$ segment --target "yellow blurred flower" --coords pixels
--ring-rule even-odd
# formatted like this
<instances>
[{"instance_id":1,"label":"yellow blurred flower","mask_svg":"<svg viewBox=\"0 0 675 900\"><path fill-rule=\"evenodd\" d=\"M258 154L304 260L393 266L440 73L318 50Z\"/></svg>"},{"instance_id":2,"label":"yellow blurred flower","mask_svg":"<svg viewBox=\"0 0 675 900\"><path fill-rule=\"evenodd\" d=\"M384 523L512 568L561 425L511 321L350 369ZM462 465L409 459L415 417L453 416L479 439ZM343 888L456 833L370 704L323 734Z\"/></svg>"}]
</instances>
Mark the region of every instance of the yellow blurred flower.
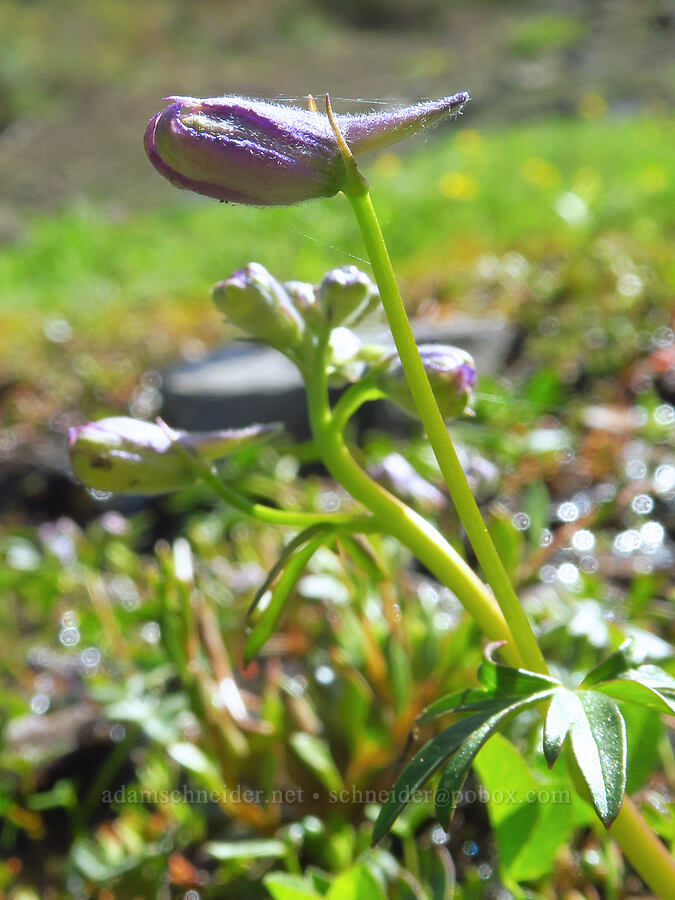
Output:
<instances>
[{"instance_id":1,"label":"yellow blurred flower","mask_svg":"<svg viewBox=\"0 0 675 900\"><path fill-rule=\"evenodd\" d=\"M537 157L533 157L524 161L521 167L521 173L524 178L531 183L546 189L555 187L560 180L560 172L555 166L543 158Z\"/></svg>"},{"instance_id":2,"label":"yellow blurred flower","mask_svg":"<svg viewBox=\"0 0 675 900\"><path fill-rule=\"evenodd\" d=\"M654 164L648 166L641 171L638 176L638 182L643 189L649 193L657 193L666 189L669 183L669 175L665 168L659 165Z\"/></svg>"},{"instance_id":3,"label":"yellow blurred flower","mask_svg":"<svg viewBox=\"0 0 675 900\"><path fill-rule=\"evenodd\" d=\"M464 174L459 172L447 172L439 179L438 186L442 195L450 199L465 200L470 200L476 198L479 192L479 185L477 181L473 176Z\"/></svg>"},{"instance_id":4,"label":"yellow blurred flower","mask_svg":"<svg viewBox=\"0 0 675 900\"><path fill-rule=\"evenodd\" d=\"M463 154L474 157L480 154L483 148L483 139L479 132L474 129L465 129L460 131L455 139L455 147Z\"/></svg>"},{"instance_id":5,"label":"yellow blurred flower","mask_svg":"<svg viewBox=\"0 0 675 900\"><path fill-rule=\"evenodd\" d=\"M393 153L382 153L376 160L374 164L374 168L377 175L384 178L394 178L399 174L402 168L402 164L399 156Z\"/></svg>"},{"instance_id":6,"label":"yellow blurred flower","mask_svg":"<svg viewBox=\"0 0 675 900\"><path fill-rule=\"evenodd\" d=\"M607 112L607 102L599 93L589 92L581 98L578 105L579 113L583 118L590 119L602 117Z\"/></svg>"},{"instance_id":7,"label":"yellow blurred flower","mask_svg":"<svg viewBox=\"0 0 675 900\"><path fill-rule=\"evenodd\" d=\"M600 173L595 169L591 167L582 167L575 173L572 184L572 191L579 195L587 202L589 202L595 199L602 185Z\"/></svg>"}]
</instances>

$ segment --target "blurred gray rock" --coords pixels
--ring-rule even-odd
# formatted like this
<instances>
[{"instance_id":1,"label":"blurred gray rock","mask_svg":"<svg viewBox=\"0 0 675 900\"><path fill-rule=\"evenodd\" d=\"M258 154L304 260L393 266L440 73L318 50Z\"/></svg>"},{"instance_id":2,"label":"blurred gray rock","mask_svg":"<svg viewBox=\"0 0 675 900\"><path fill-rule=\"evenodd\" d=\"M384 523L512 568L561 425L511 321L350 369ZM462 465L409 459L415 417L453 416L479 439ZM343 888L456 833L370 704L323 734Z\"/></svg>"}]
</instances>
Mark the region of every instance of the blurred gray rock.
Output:
<instances>
[{"instance_id":1,"label":"blurred gray rock","mask_svg":"<svg viewBox=\"0 0 675 900\"><path fill-rule=\"evenodd\" d=\"M282 421L292 435L302 440L309 434L303 386L296 367L277 351L249 342L236 342L227 345L200 362L176 365L164 374L162 416L173 426L190 430L240 427L256 422ZM418 343L431 342L452 344L464 348L474 356L479 374L493 374L502 370L515 339L515 329L500 320L476 320L463 315L446 319L424 318L413 320L412 327ZM387 402L368 404L359 412L360 427L399 428L408 420ZM393 346L388 330L383 326L370 326L357 332L364 342Z\"/></svg>"}]
</instances>

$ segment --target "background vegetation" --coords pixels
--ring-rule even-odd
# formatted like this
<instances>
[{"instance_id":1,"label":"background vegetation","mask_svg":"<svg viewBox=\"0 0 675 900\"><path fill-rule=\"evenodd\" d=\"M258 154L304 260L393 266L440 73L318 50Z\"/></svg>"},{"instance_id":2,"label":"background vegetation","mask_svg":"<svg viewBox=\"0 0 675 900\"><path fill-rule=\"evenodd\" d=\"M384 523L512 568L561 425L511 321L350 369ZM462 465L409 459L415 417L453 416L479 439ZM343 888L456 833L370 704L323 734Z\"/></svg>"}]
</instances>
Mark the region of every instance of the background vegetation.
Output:
<instances>
[{"instance_id":1,"label":"background vegetation","mask_svg":"<svg viewBox=\"0 0 675 900\"><path fill-rule=\"evenodd\" d=\"M64 476L65 431L94 415L159 411L163 368L176 360L199 360L223 340L222 323L208 296L210 285L253 258L282 278L312 279L363 254L345 202L337 199L283 211L226 207L172 190L146 163L140 140L145 124L167 93L235 93L296 98L328 89L343 109L470 89L473 99L462 119L364 165L410 308L430 315L506 319L516 330L507 370L479 381L476 419L454 427L500 549L560 670L581 671L631 634L657 659L673 636L671 573L675 516L673 284L674 136L672 117L672 14L665 3L480 3L319 2L97 2L4 0L0 8L0 347L2 494L0 501L2 736L0 755L0 891L9 897L278 897L447 897L456 878L458 897L507 897L520 879L539 897L625 897L645 892L579 804L559 805L559 819L529 821L514 851L513 824L478 801L464 804L448 836L435 828L428 804L416 805L384 850L367 851L373 808L351 793L389 787L416 715L429 700L471 681L479 656L478 640L454 601L387 540L374 546L384 580L353 566L339 548L319 554L266 657L242 673L239 668L245 607L289 535L254 526L195 491L147 506L90 496ZM236 459L227 471L257 492L312 509L350 503L289 441ZM675 757L658 718L624 705L635 721L629 784L654 827L671 843ZM415 435L365 434L364 463L376 465L399 452L438 490L439 479L425 444ZM232 786L300 792L285 804L162 802L161 791L209 789L223 797ZM509 777L554 789L537 754L537 735L523 728L499 757ZM417 489L417 503L463 546L453 512ZM198 634L206 645L192 667L180 668L176 646L192 648ZM487 783L496 760L485 756L477 774ZM225 688L233 674L246 715ZM344 787L350 799L330 802Z\"/></svg>"}]
</instances>

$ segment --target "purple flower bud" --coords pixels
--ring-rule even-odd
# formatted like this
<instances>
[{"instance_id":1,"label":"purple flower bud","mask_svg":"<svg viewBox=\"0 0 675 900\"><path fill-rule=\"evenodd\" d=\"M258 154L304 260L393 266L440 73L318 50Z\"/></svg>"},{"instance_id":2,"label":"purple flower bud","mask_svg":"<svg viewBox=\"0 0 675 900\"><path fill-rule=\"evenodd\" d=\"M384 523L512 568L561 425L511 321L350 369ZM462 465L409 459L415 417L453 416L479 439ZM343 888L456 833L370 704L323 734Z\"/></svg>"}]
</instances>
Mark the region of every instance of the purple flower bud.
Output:
<instances>
[{"instance_id":1,"label":"purple flower bud","mask_svg":"<svg viewBox=\"0 0 675 900\"><path fill-rule=\"evenodd\" d=\"M213 297L216 304L231 322L252 337L283 351L297 347L301 341L305 323L282 286L260 263L250 263L243 269L237 271L229 278L215 285L213 289Z\"/></svg>"},{"instance_id":2,"label":"purple flower bud","mask_svg":"<svg viewBox=\"0 0 675 900\"><path fill-rule=\"evenodd\" d=\"M346 266L341 268L333 269L326 274L317 288L317 302L324 312L325 316L331 327L335 327L352 319L358 319L361 312L374 295L379 300L379 295L376 287L367 275L354 266Z\"/></svg>"},{"instance_id":3,"label":"purple flower bud","mask_svg":"<svg viewBox=\"0 0 675 900\"><path fill-rule=\"evenodd\" d=\"M146 129L144 141L148 157L158 171L175 185L221 200L261 206L293 204L314 198L335 195L345 184L346 170L327 117L321 113L267 102L235 97L200 99L188 97L169 97L170 104L152 118ZM454 96L401 109L362 115L337 117L337 122L351 150L356 157L387 147L424 127L460 112L469 97L465 91Z\"/></svg>"},{"instance_id":4,"label":"purple flower bud","mask_svg":"<svg viewBox=\"0 0 675 900\"><path fill-rule=\"evenodd\" d=\"M85 485L96 490L149 495L162 493L190 485L197 480L193 467L180 445L204 460L210 461L228 456L279 431L279 425L257 425L242 429L200 433L174 432L175 441L157 424L126 417L110 417L70 429L69 436L71 465L74 472Z\"/></svg>"},{"instance_id":5,"label":"purple flower bud","mask_svg":"<svg viewBox=\"0 0 675 900\"><path fill-rule=\"evenodd\" d=\"M444 419L452 418L463 412L471 399L477 376L473 359L466 351L449 345L429 344L419 346L420 355L442 415ZM393 354L375 374L377 386L397 405L412 415L418 416L398 354Z\"/></svg>"}]
</instances>

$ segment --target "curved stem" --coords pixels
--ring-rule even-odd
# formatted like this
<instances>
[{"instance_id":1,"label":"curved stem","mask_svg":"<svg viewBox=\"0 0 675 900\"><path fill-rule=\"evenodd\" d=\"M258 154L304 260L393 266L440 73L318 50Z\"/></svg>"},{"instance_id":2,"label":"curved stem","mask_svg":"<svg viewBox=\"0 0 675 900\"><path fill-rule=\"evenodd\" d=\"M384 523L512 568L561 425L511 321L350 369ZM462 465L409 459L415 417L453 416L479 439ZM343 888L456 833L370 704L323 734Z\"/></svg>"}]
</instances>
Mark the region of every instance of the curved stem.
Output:
<instances>
[{"instance_id":1,"label":"curved stem","mask_svg":"<svg viewBox=\"0 0 675 900\"><path fill-rule=\"evenodd\" d=\"M630 798L626 795L621 806L619 813L609 830L609 834L616 840L633 866L643 879L661 900L675 900L675 860L666 847L654 833Z\"/></svg>"},{"instance_id":2,"label":"curved stem","mask_svg":"<svg viewBox=\"0 0 675 900\"><path fill-rule=\"evenodd\" d=\"M384 240L369 193L358 190L347 194L353 208L366 246L387 318L415 404L455 506L487 580L492 589L527 667L535 672L547 673L547 667L529 622L522 608L469 487L423 366L398 287Z\"/></svg>"},{"instance_id":3,"label":"curved stem","mask_svg":"<svg viewBox=\"0 0 675 900\"><path fill-rule=\"evenodd\" d=\"M523 661L510 631L493 597L473 571L431 524L377 484L360 468L347 449L330 411L324 365L319 350L315 375L306 385L310 420L313 434L323 460L331 474L349 491L352 496L373 512L378 522L386 522L386 530L407 546L430 571L454 592L488 637L508 642L502 653L513 665L522 665Z\"/></svg>"},{"instance_id":4,"label":"curved stem","mask_svg":"<svg viewBox=\"0 0 675 900\"><path fill-rule=\"evenodd\" d=\"M335 427L340 431L344 430L348 421L364 403L382 398L386 395L372 382L366 378L351 385L339 398L333 408L333 419Z\"/></svg>"},{"instance_id":5,"label":"curved stem","mask_svg":"<svg viewBox=\"0 0 675 900\"><path fill-rule=\"evenodd\" d=\"M248 499L219 478L211 466L201 461L191 459L199 475L219 497L229 505L262 522L281 526L304 527L320 524L348 528L351 532L364 533L381 530L381 526L375 520L374 516L356 516L348 514L331 513L315 513L278 509Z\"/></svg>"},{"instance_id":6,"label":"curved stem","mask_svg":"<svg viewBox=\"0 0 675 900\"><path fill-rule=\"evenodd\" d=\"M545 673L547 666L532 630L489 535L463 473L419 356L377 218L369 194L359 189L352 191L347 190L347 195L354 210L366 245L387 317L415 403L453 500L481 565L528 668ZM630 798L625 796L619 813L609 832L619 845L627 858L654 892L665 900L675 900L675 861L658 837L647 824Z\"/></svg>"}]
</instances>

